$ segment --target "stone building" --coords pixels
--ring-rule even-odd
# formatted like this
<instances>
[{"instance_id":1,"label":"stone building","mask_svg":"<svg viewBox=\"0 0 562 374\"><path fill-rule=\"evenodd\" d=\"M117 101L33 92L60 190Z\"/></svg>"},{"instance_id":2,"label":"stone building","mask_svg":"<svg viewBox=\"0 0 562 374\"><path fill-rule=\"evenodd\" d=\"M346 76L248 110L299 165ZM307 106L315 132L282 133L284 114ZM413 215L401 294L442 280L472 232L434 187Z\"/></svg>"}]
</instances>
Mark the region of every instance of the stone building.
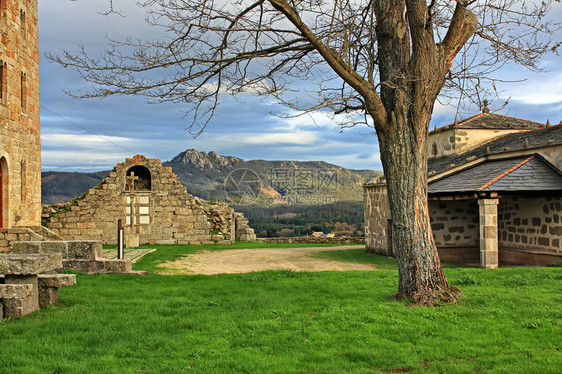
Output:
<instances>
[{"instance_id":1,"label":"stone building","mask_svg":"<svg viewBox=\"0 0 562 374\"><path fill-rule=\"evenodd\" d=\"M428 202L433 233L441 258L445 260L478 263L483 267L492 268L497 267L499 262L529 264L561 264L562 258L562 124L551 126L490 113L484 113L430 132L428 140L429 163L428 168ZM392 246L392 226L385 182L364 185L366 247L369 251L385 255L395 255Z\"/></svg>"},{"instance_id":2,"label":"stone building","mask_svg":"<svg viewBox=\"0 0 562 374\"><path fill-rule=\"evenodd\" d=\"M2 34L2 43L0 43L0 210L0 229L28 226L39 226L41 210L41 158L39 104L39 72L38 25L37 21L38 11L36 0L0 0L0 27ZM2 241L4 230L0 234L0 241Z\"/></svg>"},{"instance_id":3,"label":"stone building","mask_svg":"<svg viewBox=\"0 0 562 374\"><path fill-rule=\"evenodd\" d=\"M215 243L227 244L238 240L243 241L255 240L256 236L241 213L235 213L233 209L223 203L206 203L189 194L170 168L163 167L160 160L137 155L117 165L104 181L90 190L83 196L66 205L60 206L58 210L47 211L48 219L46 226L66 240L100 240L104 243L117 243L117 223L120 218L124 226L128 244L132 246L145 243L156 244L192 244Z\"/></svg>"}]
</instances>

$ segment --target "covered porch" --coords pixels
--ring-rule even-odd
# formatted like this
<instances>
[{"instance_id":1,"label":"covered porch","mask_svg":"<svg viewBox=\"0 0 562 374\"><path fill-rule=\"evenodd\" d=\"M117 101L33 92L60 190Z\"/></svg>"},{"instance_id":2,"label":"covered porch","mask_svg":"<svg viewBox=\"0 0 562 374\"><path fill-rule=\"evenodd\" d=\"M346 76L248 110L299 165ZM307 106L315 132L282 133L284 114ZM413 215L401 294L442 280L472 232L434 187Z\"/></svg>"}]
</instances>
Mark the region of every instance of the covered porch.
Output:
<instances>
[{"instance_id":1,"label":"covered porch","mask_svg":"<svg viewBox=\"0 0 562 374\"><path fill-rule=\"evenodd\" d=\"M562 249L561 245L562 231L562 176L559 170L537 155L482 162L478 165L430 182L428 199L432 228L441 259L446 262L456 262L488 268L513 265L562 265Z\"/></svg>"}]
</instances>

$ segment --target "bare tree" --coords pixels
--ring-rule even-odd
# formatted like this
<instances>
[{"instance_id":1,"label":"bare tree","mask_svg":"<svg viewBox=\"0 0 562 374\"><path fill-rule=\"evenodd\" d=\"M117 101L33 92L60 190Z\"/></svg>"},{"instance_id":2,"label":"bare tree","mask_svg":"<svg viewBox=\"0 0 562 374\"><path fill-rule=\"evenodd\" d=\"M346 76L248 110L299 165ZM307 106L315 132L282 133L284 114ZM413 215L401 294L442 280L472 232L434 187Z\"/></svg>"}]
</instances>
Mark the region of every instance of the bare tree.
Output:
<instances>
[{"instance_id":1,"label":"bare tree","mask_svg":"<svg viewBox=\"0 0 562 374\"><path fill-rule=\"evenodd\" d=\"M235 1L203 0L142 0L137 3L148 10L150 23L165 30L169 37L162 40L111 40L109 49L100 57L89 57L84 47L77 53L66 52L49 58L64 66L76 69L93 87L91 92L74 94L79 97L104 97L117 94L143 95L156 102L181 102L189 104L194 114L192 126L201 132L217 108L219 95L249 93L273 96L286 105L303 111L326 110L355 117L359 114L375 128L388 187L399 272L398 297L409 297L420 304L431 304L438 300L455 301L460 291L449 285L442 270L429 221L427 201L427 164L426 145L430 120L437 96L481 88L494 70L511 60L533 69L539 69L540 57L554 48L549 37L560 25L544 21L553 1L495 0L470 1L376 0L239 0ZM304 102L288 88L297 79L317 84L313 102Z\"/></svg>"}]
</instances>

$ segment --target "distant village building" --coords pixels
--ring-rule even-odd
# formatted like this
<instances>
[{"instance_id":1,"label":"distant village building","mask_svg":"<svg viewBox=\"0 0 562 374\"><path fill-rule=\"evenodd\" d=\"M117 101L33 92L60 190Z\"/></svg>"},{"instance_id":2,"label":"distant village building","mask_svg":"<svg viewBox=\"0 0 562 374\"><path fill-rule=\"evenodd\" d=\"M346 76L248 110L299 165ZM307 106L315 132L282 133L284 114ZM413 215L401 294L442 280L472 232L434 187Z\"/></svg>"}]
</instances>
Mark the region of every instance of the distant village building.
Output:
<instances>
[{"instance_id":1,"label":"distant village building","mask_svg":"<svg viewBox=\"0 0 562 374\"><path fill-rule=\"evenodd\" d=\"M430 132L428 142L429 163L428 170L428 200L432 229L440 256L444 260L478 263L485 268L497 268L499 261L527 264L562 264L562 124L552 126L485 112L461 121ZM389 256L394 256L392 240L392 226L385 182L381 181L364 186L366 247L368 251Z\"/></svg>"},{"instance_id":2,"label":"distant village building","mask_svg":"<svg viewBox=\"0 0 562 374\"><path fill-rule=\"evenodd\" d=\"M39 104L39 50L38 46L37 1L2 0L0 11L0 29L2 33L2 43L0 43L0 210L0 229L27 226L39 226L41 208L41 158ZM0 242L4 239L0 234Z\"/></svg>"},{"instance_id":3,"label":"distant village building","mask_svg":"<svg viewBox=\"0 0 562 374\"><path fill-rule=\"evenodd\" d=\"M206 203L188 193L171 169L163 167L160 160L137 155L117 165L104 181L91 189L84 195L69 204L60 206L58 211L47 211L48 221L45 225L66 240L100 240L104 243L117 243L117 222L121 218L130 247L145 243L156 244L192 244L215 243L227 244L236 241L248 241L255 240L256 236L244 216L223 203Z\"/></svg>"}]
</instances>

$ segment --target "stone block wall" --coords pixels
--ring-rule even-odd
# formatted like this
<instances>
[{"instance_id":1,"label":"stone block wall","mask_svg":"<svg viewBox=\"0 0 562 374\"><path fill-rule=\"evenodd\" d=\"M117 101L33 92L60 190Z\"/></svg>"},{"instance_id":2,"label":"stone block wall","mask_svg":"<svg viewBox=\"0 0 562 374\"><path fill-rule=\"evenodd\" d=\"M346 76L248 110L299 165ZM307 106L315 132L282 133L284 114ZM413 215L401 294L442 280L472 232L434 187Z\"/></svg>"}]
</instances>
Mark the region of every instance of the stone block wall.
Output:
<instances>
[{"instance_id":1,"label":"stone block wall","mask_svg":"<svg viewBox=\"0 0 562 374\"><path fill-rule=\"evenodd\" d=\"M366 250L369 252L387 256L392 256L392 246L389 244L392 239L388 237L389 232L390 208L388 198L386 185L382 184L374 184L364 186L364 210L365 238Z\"/></svg>"},{"instance_id":2,"label":"stone block wall","mask_svg":"<svg viewBox=\"0 0 562 374\"><path fill-rule=\"evenodd\" d=\"M518 132L525 131L525 129L466 129L453 128L449 129L440 129L430 132L427 144L428 157L437 157L465 152L484 143L505 135Z\"/></svg>"},{"instance_id":3,"label":"stone block wall","mask_svg":"<svg viewBox=\"0 0 562 374\"><path fill-rule=\"evenodd\" d=\"M498 213L498 226L499 244L500 248L534 250L548 251L562 253L562 196L544 197L509 197L505 196L499 202Z\"/></svg>"},{"instance_id":4,"label":"stone block wall","mask_svg":"<svg viewBox=\"0 0 562 374\"><path fill-rule=\"evenodd\" d=\"M37 0L2 0L0 12L0 29L2 36L0 47L0 180L1 193L0 208L0 228L40 225L41 203L41 156L39 106L39 78L38 15Z\"/></svg>"},{"instance_id":5,"label":"stone block wall","mask_svg":"<svg viewBox=\"0 0 562 374\"><path fill-rule=\"evenodd\" d=\"M121 218L125 228L125 234L138 234L140 243L159 244L193 244L212 243L227 244L235 241L235 211L224 203L207 204L189 194L170 168L164 168L159 159L147 159L143 156L135 156L118 165L102 183L92 189L83 196L68 204L45 208L46 226L67 240L100 240L104 243L117 243L117 221ZM139 187L130 189L128 182L132 170L136 170L141 179L135 180ZM130 226L132 200L134 227Z\"/></svg>"},{"instance_id":6,"label":"stone block wall","mask_svg":"<svg viewBox=\"0 0 562 374\"><path fill-rule=\"evenodd\" d=\"M249 225L248 220L244 217L242 213L234 213L235 221L235 241L256 241L256 235L253 230Z\"/></svg>"},{"instance_id":7,"label":"stone block wall","mask_svg":"<svg viewBox=\"0 0 562 374\"><path fill-rule=\"evenodd\" d=\"M476 200L458 200L436 201L429 201L429 211L432 229L435 241L438 247L479 247L479 208Z\"/></svg>"},{"instance_id":8,"label":"stone block wall","mask_svg":"<svg viewBox=\"0 0 562 374\"><path fill-rule=\"evenodd\" d=\"M19 241L39 240L43 240L43 237L39 235L35 232L29 228L23 227L19 228L15 228L7 229L0 229L0 253L11 253L13 243Z\"/></svg>"},{"instance_id":9,"label":"stone block wall","mask_svg":"<svg viewBox=\"0 0 562 374\"><path fill-rule=\"evenodd\" d=\"M305 237L282 237L262 238L257 240L269 243L301 243L324 244L356 244L360 245L365 243L365 237L316 237L309 236Z\"/></svg>"}]
</instances>

